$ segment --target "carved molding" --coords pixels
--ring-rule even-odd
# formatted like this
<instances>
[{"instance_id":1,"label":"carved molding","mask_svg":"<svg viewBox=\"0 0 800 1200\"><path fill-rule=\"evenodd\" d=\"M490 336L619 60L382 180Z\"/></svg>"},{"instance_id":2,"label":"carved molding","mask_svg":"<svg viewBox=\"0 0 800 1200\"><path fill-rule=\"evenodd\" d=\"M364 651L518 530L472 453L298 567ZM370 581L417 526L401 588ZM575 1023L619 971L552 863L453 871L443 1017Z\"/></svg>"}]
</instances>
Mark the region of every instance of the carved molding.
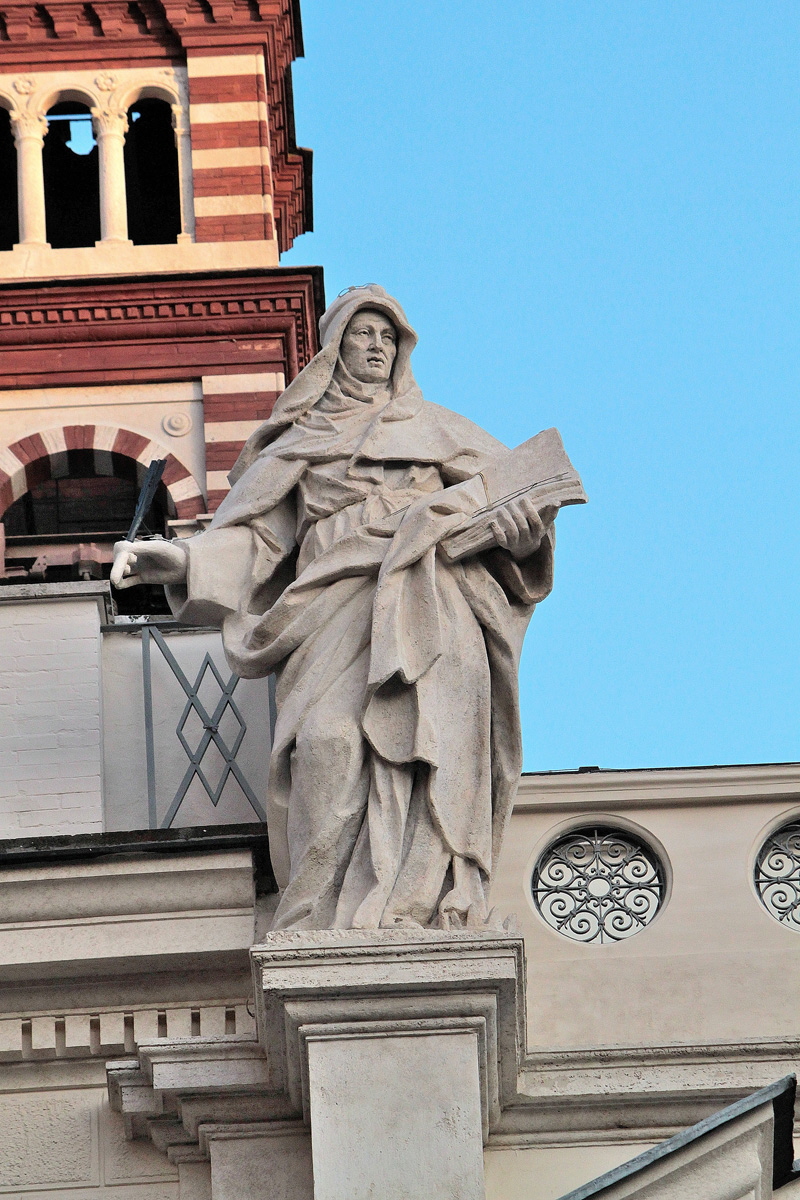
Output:
<instances>
[{"instance_id":1,"label":"carved molding","mask_svg":"<svg viewBox=\"0 0 800 1200\"><path fill-rule=\"evenodd\" d=\"M165 415L162 421L162 427L165 433L172 437L182 437L188 434L191 430L193 426L192 418L188 413L178 411Z\"/></svg>"},{"instance_id":2,"label":"carved molding","mask_svg":"<svg viewBox=\"0 0 800 1200\"><path fill-rule=\"evenodd\" d=\"M800 764L757 765L699 768L694 767L619 771L611 770L575 771L522 775L515 804L515 812L558 811L615 811L620 808L689 806L751 802L775 803L776 799L784 798L788 804L795 803L800 792Z\"/></svg>"},{"instance_id":3,"label":"carved molding","mask_svg":"<svg viewBox=\"0 0 800 1200\"><path fill-rule=\"evenodd\" d=\"M254 273L252 277L188 274L173 278L92 279L83 284L58 282L7 286L0 298L0 387L34 387L56 385L66 372L73 383L126 382L134 371L137 379L199 378L225 363L247 370L280 370L290 381L318 350L317 320L323 308L321 270L315 268Z\"/></svg>"},{"instance_id":4,"label":"carved molding","mask_svg":"<svg viewBox=\"0 0 800 1200\"><path fill-rule=\"evenodd\" d=\"M174 104L171 106L172 112L172 125L176 138L186 137L190 135L190 127L188 119L188 115L184 104Z\"/></svg>"},{"instance_id":5,"label":"carved molding","mask_svg":"<svg viewBox=\"0 0 800 1200\"><path fill-rule=\"evenodd\" d=\"M135 1053L137 1045L162 1037L198 1039L234 1033L251 1037L254 1025L246 997L221 997L217 1002L204 1001L192 1006L178 1007L168 1002L142 1009L133 1007L108 1010L103 1008L85 1011L5 1015L0 1018L0 1065L27 1060L52 1061L68 1056L91 1054L106 1058L114 1054Z\"/></svg>"},{"instance_id":6,"label":"carved molding","mask_svg":"<svg viewBox=\"0 0 800 1200\"><path fill-rule=\"evenodd\" d=\"M126 111L110 107L102 108L94 106L91 110L93 128L96 138L112 137L124 141L129 125Z\"/></svg>"},{"instance_id":7,"label":"carved molding","mask_svg":"<svg viewBox=\"0 0 800 1200\"><path fill-rule=\"evenodd\" d=\"M48 123L45 117L39 115L35 112L27 109L12 109L9 114L14 138L16 142L26 139L34 139L42 143L47 132Z\"/></svg>"},{"instance_id":8,"label":"carved molding","mask_svg":"<svg viewBox=\"0 0 800 1200\"><path fill-rule=\"evenodd\" d=\"M12 90L21 98L13 105L16 111L44 118L51 107L63 97L79 98L106 123L113 123L113 116L124 117L131 105L143 95L157 96L169 103L184 123L188 123L188 85L186 68L177 67L161 68L143 66L139 68L127 68L114 73L79 70L69 67L59 73L55 87L53 72L31 74L14 79L6 93L10 97ZM0 85L4 79L0 73Z\"/></svg>"},{"instance_id":9,"label":"carved molding","mask_svg":"<svg viewBox=\"0 0 800 1200\"><path fill-rule=\"evenodd\" d=\"M31 298L27 288L6 291L0 299L0 344L7 347L23 342L28 347L34 339L40 344L69 341L124 340L133 336L171 336L216 333L223 337L235 332L252 336L284 336L287 329L293 329L299 370L317 350L314 290L310 275L304 271L299 278L273 281L267 278L253 285L237 280L226 286L198 277L159 286L160 298L155 301L150 286L135 284L95 285L83 300L74 290L55 284Z\"/></svg>"},{"instance_id":10,"label":"carved molding","mask_svg":"<svg viewBox=\"0 0 800 1200\"><path fill-rule=\"evenodd\" d=\"M61 306L6 308L0 312L0 327L44 327L51 333L55 332L54 327L68 328L76 324L106 322L147 322L155 320L213 320L217 318L233 319L281 311L277 300L261 298L257 300L238 299L226 301L208 299L186 303L172 301L164 303L136 304L97 304ZM292 312L293 317L299 318L300 314Z\"/></svg>"}]
</instances>

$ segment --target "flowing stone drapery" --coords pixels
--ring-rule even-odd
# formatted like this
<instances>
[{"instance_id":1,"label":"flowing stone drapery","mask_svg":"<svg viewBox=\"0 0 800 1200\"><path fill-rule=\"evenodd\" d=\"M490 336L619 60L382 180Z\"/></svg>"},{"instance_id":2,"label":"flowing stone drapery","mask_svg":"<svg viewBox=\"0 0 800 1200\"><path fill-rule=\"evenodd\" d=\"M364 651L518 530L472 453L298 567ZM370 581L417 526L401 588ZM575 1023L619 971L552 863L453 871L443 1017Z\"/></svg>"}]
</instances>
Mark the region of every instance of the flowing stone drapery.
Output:
<instances>
[{"instance_id":1,"label":"flowing stone drapery","mask_svg":"<svg viewBox=\"0 0 800 1200\"><path fill-rule=\"evenodd\" d=\"M379 287L353 289L334 303L322 319L323 349L280 398L270 419L250 438L231 477L237 481L206 532L179 545L186 556L185 582L167 588L177 619L220 624L231 667L246 677L276 672L278 715L272 752L267 810L273 864L282 892L275 928L481 927L488 919L488 889L521 770L517 672L523 637L533 609L552 589L553 529L520 562L499 546L453 564L436 552L439 542L487 502L481 471L505 453L505 447L470 421L424 400L410 369L410 354L417 339L400 306ZM386 387L365 387L346 369L339 351L349 321L362 309L388 316L397 334L396 358Z\"/></svg>"}]
</instances>

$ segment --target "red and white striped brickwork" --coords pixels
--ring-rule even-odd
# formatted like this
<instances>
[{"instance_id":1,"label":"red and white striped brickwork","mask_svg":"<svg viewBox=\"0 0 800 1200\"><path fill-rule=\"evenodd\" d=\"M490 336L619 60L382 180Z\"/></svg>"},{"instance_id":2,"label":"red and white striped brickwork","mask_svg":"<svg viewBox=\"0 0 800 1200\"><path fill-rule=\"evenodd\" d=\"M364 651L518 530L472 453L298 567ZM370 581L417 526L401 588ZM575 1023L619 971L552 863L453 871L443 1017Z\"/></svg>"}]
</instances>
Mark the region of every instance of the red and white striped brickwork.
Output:
<instances>
[{"instance_id":1,"label":"red and white striped brickwork","mask_svg":"<svg viewBox=\"0 0 800 1200\"><path fill-rule=\"evenodd\" d=\"M204 417L208 511L213 513L229 490L228 473L234 464L246 440L271 413L276 400L285 387L285 376L279 372L239 373L209 375L203 377Z\"/></svg>"},{"instance_id":2,"label":"red and white striped brickwork","mask_svg":"<svg viewBox=\"0 0 800 1200\"><path fill-rule=\"evenodd\" d=\"M195 51L187 57L189 86L191 141L197 242L275 240L275 232L265 65L263 54L205 54Z\"/></svg>"}]
</instances>

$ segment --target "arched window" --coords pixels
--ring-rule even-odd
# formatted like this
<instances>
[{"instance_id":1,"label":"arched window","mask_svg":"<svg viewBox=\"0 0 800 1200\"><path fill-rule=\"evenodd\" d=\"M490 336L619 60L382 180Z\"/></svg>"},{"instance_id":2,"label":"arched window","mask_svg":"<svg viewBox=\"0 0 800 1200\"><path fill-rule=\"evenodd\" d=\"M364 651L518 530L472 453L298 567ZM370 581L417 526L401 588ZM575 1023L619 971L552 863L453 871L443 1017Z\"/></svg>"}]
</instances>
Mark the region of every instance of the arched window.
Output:
<instances>
[{"instance_id":1,"label":"arched window","mask_svg":"<svg viewBox=\"0 0 800 1200\"><path fill-rule=\"evenodd\" d=\"M138 494L138 485L132 481L109 476L84 478L72 477L47 480L27 492L9 508L3 518L7 536L73 536L80 538L102 533L123 534L131 523ZM150 514L148 525L155 524L155 531L163 532L164 514L162 507L155 502L160 512Z\"/></svg>"},{"instance_id":2,"label":"arched window","mask_svg":"<svg viewBox=\"0 0 800 1200\"><path fill-rule=\"evenodd\" d=\"M90 111L86 105L74 102L63 102L54 106L47 114L48 126L43 152L47 239L53 248L93 246L101 238L98 151L92 128Z\"/></svg>"},{"instance_id":3,"label":"arched window","mask_svg":"<svg viewBox=\"0 0 800 1200\"><path fill-rule=\"evenodd\" d=\"M133 517L140 486L141 465L126 456L115 453L110 454L110 474L95 474L95 453L91 450L67 451L67 476L42 480L8 507L0 520L0 552L4 542L4 556L0 553L0 583L20 583L30 579L48 582L108 578L112 563L114 542L125 535ZM139 586L116 596L117 609L123 613L167 613L169 609L161 586ZM167 490L162 482L141 531L164 534L171 507Z\"/></svg>"},{"instance_id":4,"label":"arched window","mask_svg":"<svg viewBox=\"0 0 800 1200\"><path fill-rule=\"evenodd\" d=\"M124 534L132 521L139 491L138 464L124 455L111 454L113 474L95 474L94 451L68 451L69 473L66 477L48 479L33 487L8 508L3 517L7 537L24 536L48 536L84 538L96 534ZM144 522L150 532L164 534L168 510L168 498L163 483Z\"/></svg>"},{"instance_id":5,"label":"arched window","mask_svg":"<svg viewBox=\"0 0 800 1200\"><path fill-rule=\"evenodd\" d=\"M136 244L158 244L175 243L181 230L178 155L173 127L171 105L159 99L141 99L128 110L129 125L125 143L125 172L129 238Z\"/></svg>"},{"instance_id":6,"label":"arched window","mask_svg":"<svg viewBox=\"0 0 800 1200\"><path fill-rule=\"evenodd\" d=\"M19 240L18 221L16 149L12 132L9 111L0 107L0 251L9 251Z\"/></svg>"}]
</instances>

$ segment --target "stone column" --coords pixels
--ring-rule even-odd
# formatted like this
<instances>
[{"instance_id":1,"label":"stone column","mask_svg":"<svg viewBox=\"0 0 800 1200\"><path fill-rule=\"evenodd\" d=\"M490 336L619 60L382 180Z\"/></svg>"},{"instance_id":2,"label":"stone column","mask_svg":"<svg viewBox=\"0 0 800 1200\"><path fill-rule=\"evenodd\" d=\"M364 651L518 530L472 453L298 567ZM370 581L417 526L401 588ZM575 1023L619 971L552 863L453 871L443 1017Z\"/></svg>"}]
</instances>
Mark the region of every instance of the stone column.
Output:
<instances>
[{"instance_id":1,"label":"stone column","mask_svg":"<svg viewBox=\"0 0 800 1200\"><path fill-rule=\"evenodd\" d=\"M181 220L181 232L178 236L178 242L193 242L195 238L195 221L191 157L192 153L190 127L183 106L179 104L172 104L172 123L175 135L178 158Z\"/></svg>"},{"instance_id":2,"label":"stone column","mask_svg":"<svg viewBox=\"0 0 800 1200\"><path fill-rule=\"evenodd\" d=\"M46 118L27 112L12 110L10 116L17 154L19 232L20 246L47 246L45 202L42 153L44 139L48 126Z\"/></svg>"},{"instance_id":3,"label":"stone column","mask_svg":"<svg viewBox=\"0 0 800 1200\"><path fill-rule=\"evenodd\" d=\"M382 1200L427 1200L441 1196L458 1196L460 1200L484 1200L483 1146L503 1107L515 1094L522 1031L524 962L521 940L490 933L383 930L274 933L252 951L259 1033L274 1088L285 1091L311 1127L314 1200L351 1200L355 1197L380 1196Z\"/></svg>"},{"instance_id":4,"label":"stone column","mask_svg":"<svg viewBox=\"0 0 800 1200\"><path fill-rule=\"evenodd\" d=\"M99 146L99 176L100 198L101 237L103 243L130 244L128 237L127 204L125 181L124 144L128 126L127 114L121 110L92 108L92 113L94 133Z\"/></svg>"}]
</instances>

